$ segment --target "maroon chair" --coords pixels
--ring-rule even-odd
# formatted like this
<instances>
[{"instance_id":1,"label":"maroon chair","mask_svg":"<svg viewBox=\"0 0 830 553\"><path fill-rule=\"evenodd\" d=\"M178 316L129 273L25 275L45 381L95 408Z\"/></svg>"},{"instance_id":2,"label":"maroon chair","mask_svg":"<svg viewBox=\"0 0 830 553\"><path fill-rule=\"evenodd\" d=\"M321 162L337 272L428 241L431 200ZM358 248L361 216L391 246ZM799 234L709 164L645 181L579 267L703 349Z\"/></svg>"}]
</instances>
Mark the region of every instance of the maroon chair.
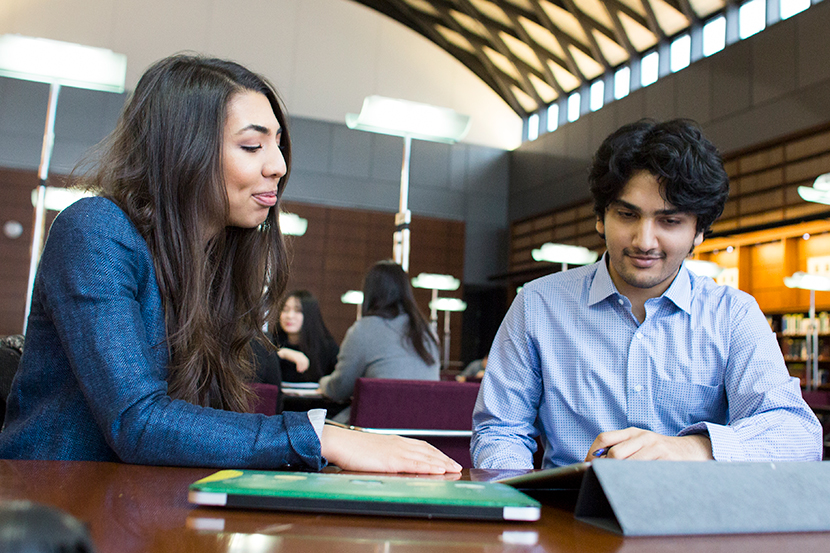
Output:
<instances>
[{"instance_id":1,"label":"maroon chair","mask_svg":"<svg viewBox=\"0 0 830 553\"><path fill-rule=\"evenodd\" d=\"M275 385L262 383L253 383L252 387L257 397L254 403L254 407L253 412L268 415L274 415L281 412L280 401L281 403L280 387Z\"/></svg>"},{"instance_id":2,"label":"maroon chair","mask_svg":"<svg viewBox=\"0 0 830 553\"><path fill-rule=\"evenodd\" d=\"M469 448L472 431L472 415L479 389L479 383L458 383L460 382L359 378L356 383L351 405L350 424L371 431L407 436L425 440L432 444L466 468L472 467ZM387 432L378 429L393 429Z\"/></svg>"}]
</instances>

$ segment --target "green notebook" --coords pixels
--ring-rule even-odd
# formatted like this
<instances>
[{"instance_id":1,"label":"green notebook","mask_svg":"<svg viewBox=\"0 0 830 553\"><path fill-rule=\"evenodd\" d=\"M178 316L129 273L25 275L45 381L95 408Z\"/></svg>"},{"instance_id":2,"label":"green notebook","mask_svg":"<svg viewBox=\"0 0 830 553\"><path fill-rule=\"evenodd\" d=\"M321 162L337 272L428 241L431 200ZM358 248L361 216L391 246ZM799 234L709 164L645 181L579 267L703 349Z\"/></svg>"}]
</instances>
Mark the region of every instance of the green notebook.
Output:
<instances>
[{"instance_id":1,"label":"green notebook","mask_svg":"<svg viewBox=\"0 0 830 553\"><path fill-rule=\"evenodd\" d=\"M540 503L507 485L489 482L453 481L423 477L407 477L320 473L232 470L223 470L191 484L188 498L190 502L198 505L317 512L436 518L451 518L530 521L538 520L540 516Z\"/></svg>"}]
</instances>

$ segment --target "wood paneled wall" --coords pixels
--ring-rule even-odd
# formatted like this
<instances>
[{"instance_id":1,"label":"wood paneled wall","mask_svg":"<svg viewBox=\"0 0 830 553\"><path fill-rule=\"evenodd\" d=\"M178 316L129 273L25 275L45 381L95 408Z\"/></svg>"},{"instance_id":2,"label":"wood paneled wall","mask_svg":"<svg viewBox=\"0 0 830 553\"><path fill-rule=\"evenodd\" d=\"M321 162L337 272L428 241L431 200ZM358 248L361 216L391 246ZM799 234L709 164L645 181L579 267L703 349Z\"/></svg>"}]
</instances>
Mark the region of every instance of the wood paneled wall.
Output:
<instances>
[{"instance_id":1,"label":"wood paneled wall","mask_svg":"<svg viewBox=\"0 0 830 553\"><path fill-rule=\"evenodd\" d=\"M284 209L308 219L308 232L302 237L287 237L293 255L289 289L300 288L308 289L318 297L325 320L336 339L340 342L357 315L355 306L342 304L339 297L349 289L361 289L364 273L377 260L392 258L392 236L394 228L394 213L318 206L298 203L286 203ZM30 250L32 218L31 192L37 185L36 172L0 168L0 225L11 220L20 222L24 230L23 235L15 240L0 234L0 334L14 334L22 331ZM423 217L414 214L411 226L412 245L410 272L414 276L421 272L451 274L459 278L463 277L464 261L465 226L464 222ZM451 360L460 360L462 314L451 314ZM416 290L416 299L425 315L429 316L428 304L432 294L425 290ZM453 292L441 293L442 296L462 297L463 289ZM439 333L443 333L443 314L439 318ZM50 214L47 225L55 218ZM60 185L59 179L55 179L54 185Z\"/></svg>"}]
</instances>

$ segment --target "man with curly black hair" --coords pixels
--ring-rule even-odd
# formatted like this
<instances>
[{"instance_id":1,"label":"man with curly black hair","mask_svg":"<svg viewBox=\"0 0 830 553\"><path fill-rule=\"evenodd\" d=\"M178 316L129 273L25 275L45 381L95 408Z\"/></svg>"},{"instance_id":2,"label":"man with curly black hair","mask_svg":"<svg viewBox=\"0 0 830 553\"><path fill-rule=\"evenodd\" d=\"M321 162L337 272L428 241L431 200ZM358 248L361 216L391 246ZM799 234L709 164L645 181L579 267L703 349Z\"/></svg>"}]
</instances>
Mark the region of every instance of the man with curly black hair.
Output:
<instances>
[{"instance_id":1,"label":"man with curly black hair","mask_svg":"<svg viewBox=\"0 0 830 553\"><path fill-rule=\"evenodd\" d=\"M544 468L605 456L618 459L821 460L821 426L802 398L798 380L789 376L778 343L753 297L690 272L683 263L722 212L730 189L720 154L692 120L673 120L662 123L646 120L624 126L606 138L595 155L589 177L599 232L606 244L606 255L592 265L543 277L523 287L506 316L492 347L475 411L472 453L476 468L531 468L538 435L544 447Z\"/></svg>"}]
</instances>

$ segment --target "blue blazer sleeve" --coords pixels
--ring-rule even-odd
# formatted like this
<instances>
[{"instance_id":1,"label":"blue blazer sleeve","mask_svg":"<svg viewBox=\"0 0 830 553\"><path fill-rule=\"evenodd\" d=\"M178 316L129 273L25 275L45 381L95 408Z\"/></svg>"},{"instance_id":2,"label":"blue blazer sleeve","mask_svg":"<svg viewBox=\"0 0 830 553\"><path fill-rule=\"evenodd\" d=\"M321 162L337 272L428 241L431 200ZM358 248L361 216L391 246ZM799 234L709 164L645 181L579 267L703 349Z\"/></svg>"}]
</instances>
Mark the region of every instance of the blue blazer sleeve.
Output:
<instances>
[{"instance_id":1,"label":"blue blazer sleeve","mask_svg":"<svg viewBox=\"0 0 830 553\"><path fill-rule=\"evenodd\" d=\"M270 468L299 463L318 470L323 464L319 440L305 413L290 413L269 417L257 414L244 414L201 407L168 397L166 377L167 352L165 342L163 309L151 257L146 244L123 212L107 199L94 198L63 212L54 223L38 274L37 309L33 307L26 347L31 357L22 367L22 384L63 377L67 382L53 382L45 388L64 387L63 401L52 401L53 417L63 417L63 425L54 425L53 432L66 433L64 449L52 452L51 457L96 458L95 451L109 448L120 461L143 464L197 466ZM54 365L67 364L66 373L48 371L41 356L49 354L38 340L60 344ZM18 393L18 426L37 410L37 398L28 400L22 385ZM88 429L83 437L62 426L73 424ZM54 435L50 441L61 442L61 435Z\"/></svg>"}]
</instances>

